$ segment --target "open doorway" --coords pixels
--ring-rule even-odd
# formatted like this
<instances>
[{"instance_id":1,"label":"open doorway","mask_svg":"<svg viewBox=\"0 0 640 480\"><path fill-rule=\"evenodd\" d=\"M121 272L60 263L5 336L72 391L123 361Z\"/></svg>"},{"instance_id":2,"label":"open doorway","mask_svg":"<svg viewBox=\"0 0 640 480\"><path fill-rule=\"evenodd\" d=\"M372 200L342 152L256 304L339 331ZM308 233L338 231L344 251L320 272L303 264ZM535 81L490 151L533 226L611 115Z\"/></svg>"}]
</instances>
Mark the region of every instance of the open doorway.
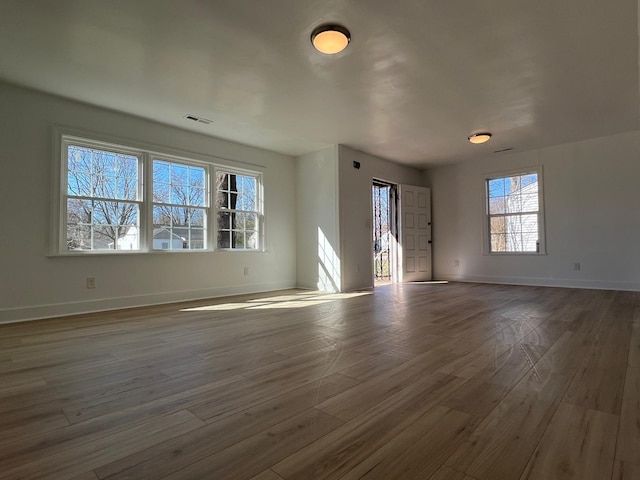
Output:
<instances>
[{"instance_id":1,"label":"open doorway","mask_svg":"<svg viewBox=\"0 0 640 480\"><path fill-rule=\"evenodd\" d=\"M374 287L392 283L397 280L397 185L374 179L372 189L373 223L373 255Z\"/></svg>"}]
</instances>

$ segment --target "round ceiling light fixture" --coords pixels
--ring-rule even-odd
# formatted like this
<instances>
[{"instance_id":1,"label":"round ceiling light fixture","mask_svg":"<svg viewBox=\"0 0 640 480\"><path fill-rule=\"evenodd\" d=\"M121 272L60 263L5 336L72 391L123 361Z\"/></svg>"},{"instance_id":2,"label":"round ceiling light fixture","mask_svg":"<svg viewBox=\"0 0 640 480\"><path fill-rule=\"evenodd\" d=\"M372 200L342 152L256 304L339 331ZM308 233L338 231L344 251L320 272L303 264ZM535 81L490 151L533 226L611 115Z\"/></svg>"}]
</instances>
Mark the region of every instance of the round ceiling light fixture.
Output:
<instances>
[{"instance_id":1,"label":"round ceiling light fixture","mask_svg":"<svg viewBox=\"0 0 640 480\"><path fill-rule=\"evenodd\" d=\"M480 133L476 133L469 136L468 139L471 143L476 144L480 144L485 143L491 139L492 135L491 133L486 132L482 132Z\"/></svg>"},{"instance_id":2,"label":"round ceiling light fixture","mask_svg":"<svg viewBox=\"0 0 640 480\"><path fill-rule=\"evenodd\" d=\"M344 27L334 24L325 24L314 29L311 35L311 41L314 47L320 52L326 54L336 54L344 50L348 45L350 41L350 32Z\"/></svg>"}]
</instances>

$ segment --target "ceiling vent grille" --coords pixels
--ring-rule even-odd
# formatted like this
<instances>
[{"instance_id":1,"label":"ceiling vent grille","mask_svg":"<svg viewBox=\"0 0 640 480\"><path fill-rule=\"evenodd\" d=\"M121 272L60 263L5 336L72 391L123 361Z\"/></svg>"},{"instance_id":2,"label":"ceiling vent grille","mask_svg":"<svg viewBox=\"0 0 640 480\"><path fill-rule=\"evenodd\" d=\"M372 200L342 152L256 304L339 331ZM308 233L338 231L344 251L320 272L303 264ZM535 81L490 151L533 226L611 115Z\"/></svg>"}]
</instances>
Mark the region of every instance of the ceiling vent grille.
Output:
<instances>
[{"instance_id":1,"label":"ceiling vent grille","mask_svg":"<svg viewBox=\"0 0 640 480\"><path fill-rule=\"evenodd\" d=\"M189 120L208 125L214 122L211 120L189 114L188 114L183 117Z\"/></svg>"}]
</instances>

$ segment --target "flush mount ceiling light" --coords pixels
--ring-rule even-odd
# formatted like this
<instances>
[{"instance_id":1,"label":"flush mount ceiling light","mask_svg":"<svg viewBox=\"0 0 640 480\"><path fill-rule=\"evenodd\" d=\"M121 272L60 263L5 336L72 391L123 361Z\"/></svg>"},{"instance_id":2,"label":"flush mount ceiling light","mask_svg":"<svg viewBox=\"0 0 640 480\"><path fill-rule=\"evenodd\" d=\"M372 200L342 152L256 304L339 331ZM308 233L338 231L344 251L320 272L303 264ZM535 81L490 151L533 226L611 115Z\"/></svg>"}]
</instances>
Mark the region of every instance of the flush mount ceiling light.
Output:
<instances>
[{"instance_id":1,"label":"flush mount ceiling light","mask_svg":"<svg viewBox=\"0 0 640 480\"><path fill-rule=\"evenodd\" d=\"M486 142L490 140L493 134L485 132L481 132L483 133L476 133L469 136L468 139L471 143L476 144L481 144Z\"/></svg>"},{"instance_id":2,"label":"flush mount ceiling light","mask_svg":"<svg viewBox=\"0 0 640 480\"><path fill-rule=\"evenodd\" d=\"M311 35L311 41L314 47L320 52L326 54L336 54L344 50L348 45L350 41L350 33L346 28L339 25L331 24L325 24L314 29Z\"/></svg>"}]
</instances>

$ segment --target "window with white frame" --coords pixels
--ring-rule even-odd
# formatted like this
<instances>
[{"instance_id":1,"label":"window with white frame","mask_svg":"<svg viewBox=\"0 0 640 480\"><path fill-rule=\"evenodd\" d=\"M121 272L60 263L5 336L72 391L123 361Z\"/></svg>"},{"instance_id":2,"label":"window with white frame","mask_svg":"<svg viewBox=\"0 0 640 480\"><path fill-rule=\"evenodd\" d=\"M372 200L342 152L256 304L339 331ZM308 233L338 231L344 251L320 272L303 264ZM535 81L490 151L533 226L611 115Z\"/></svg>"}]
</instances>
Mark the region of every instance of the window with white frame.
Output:
<instances>
[{"instance_id":1,"label":"window with white frame","mask_svg":"<svg viewBox=\"0 0 640 480\"><path fill-rule=\"evenodd\" d=\"M541 167L536 167L506 174L488 176L485 180L486 204L487 219L486 223L487 245L487 253L544 253L544 227L542 201L542 171Z\"/></svg>"},{"instance_id":2,"label":"window with white frame","mask_svg":"<svg viewBox=\"0 0 640 480\"><path fill-rule=\"evenodd\" d=\"M208 171L207 167L157 159L153 159L153 249L159 250L207 249L206 235L207 231L208 203L207 181Z\"/></svg>"},{"instance_id":3,"label":"window with white frame","mask_svg":"<svg viewBox=\"0 0 640 480\"><path fill-rule=\"evenodd\" d=\"M217 170L216 175L217 242L218 249L232 249L255 250L260 247L260 227L262 218L260 204L260 176L255 174L243 173L225 170Z\"/></svg>"},{"instance_id":4,"label":"window with white frame","mask_svg":"<svg viewBox=\"0 0 640 480\"><path fill-rule=\"evenodd\" d=\"M66 251L139 250L141 192L141 159L136 153L128 152L114 148L106 148L72 142L65 142L66 161L65 178L66 191L64 197L64 225L63 232L66 232Z\"/></svg>"},{"instance_id":5,"label":"window with white frame","mask_svg":"<svg viewBox=\"0 0 640 480\"><path fill-rule=\"evenodd\" d=\"M195 160L61 134L60 181L55 191L59 201L59 212L54 214L54 253L85 253L210 250L214 248L236 250L258 250L263 248L262 179L261 173L235 169L202 160Z\"/></svg>"}]
</instances>

